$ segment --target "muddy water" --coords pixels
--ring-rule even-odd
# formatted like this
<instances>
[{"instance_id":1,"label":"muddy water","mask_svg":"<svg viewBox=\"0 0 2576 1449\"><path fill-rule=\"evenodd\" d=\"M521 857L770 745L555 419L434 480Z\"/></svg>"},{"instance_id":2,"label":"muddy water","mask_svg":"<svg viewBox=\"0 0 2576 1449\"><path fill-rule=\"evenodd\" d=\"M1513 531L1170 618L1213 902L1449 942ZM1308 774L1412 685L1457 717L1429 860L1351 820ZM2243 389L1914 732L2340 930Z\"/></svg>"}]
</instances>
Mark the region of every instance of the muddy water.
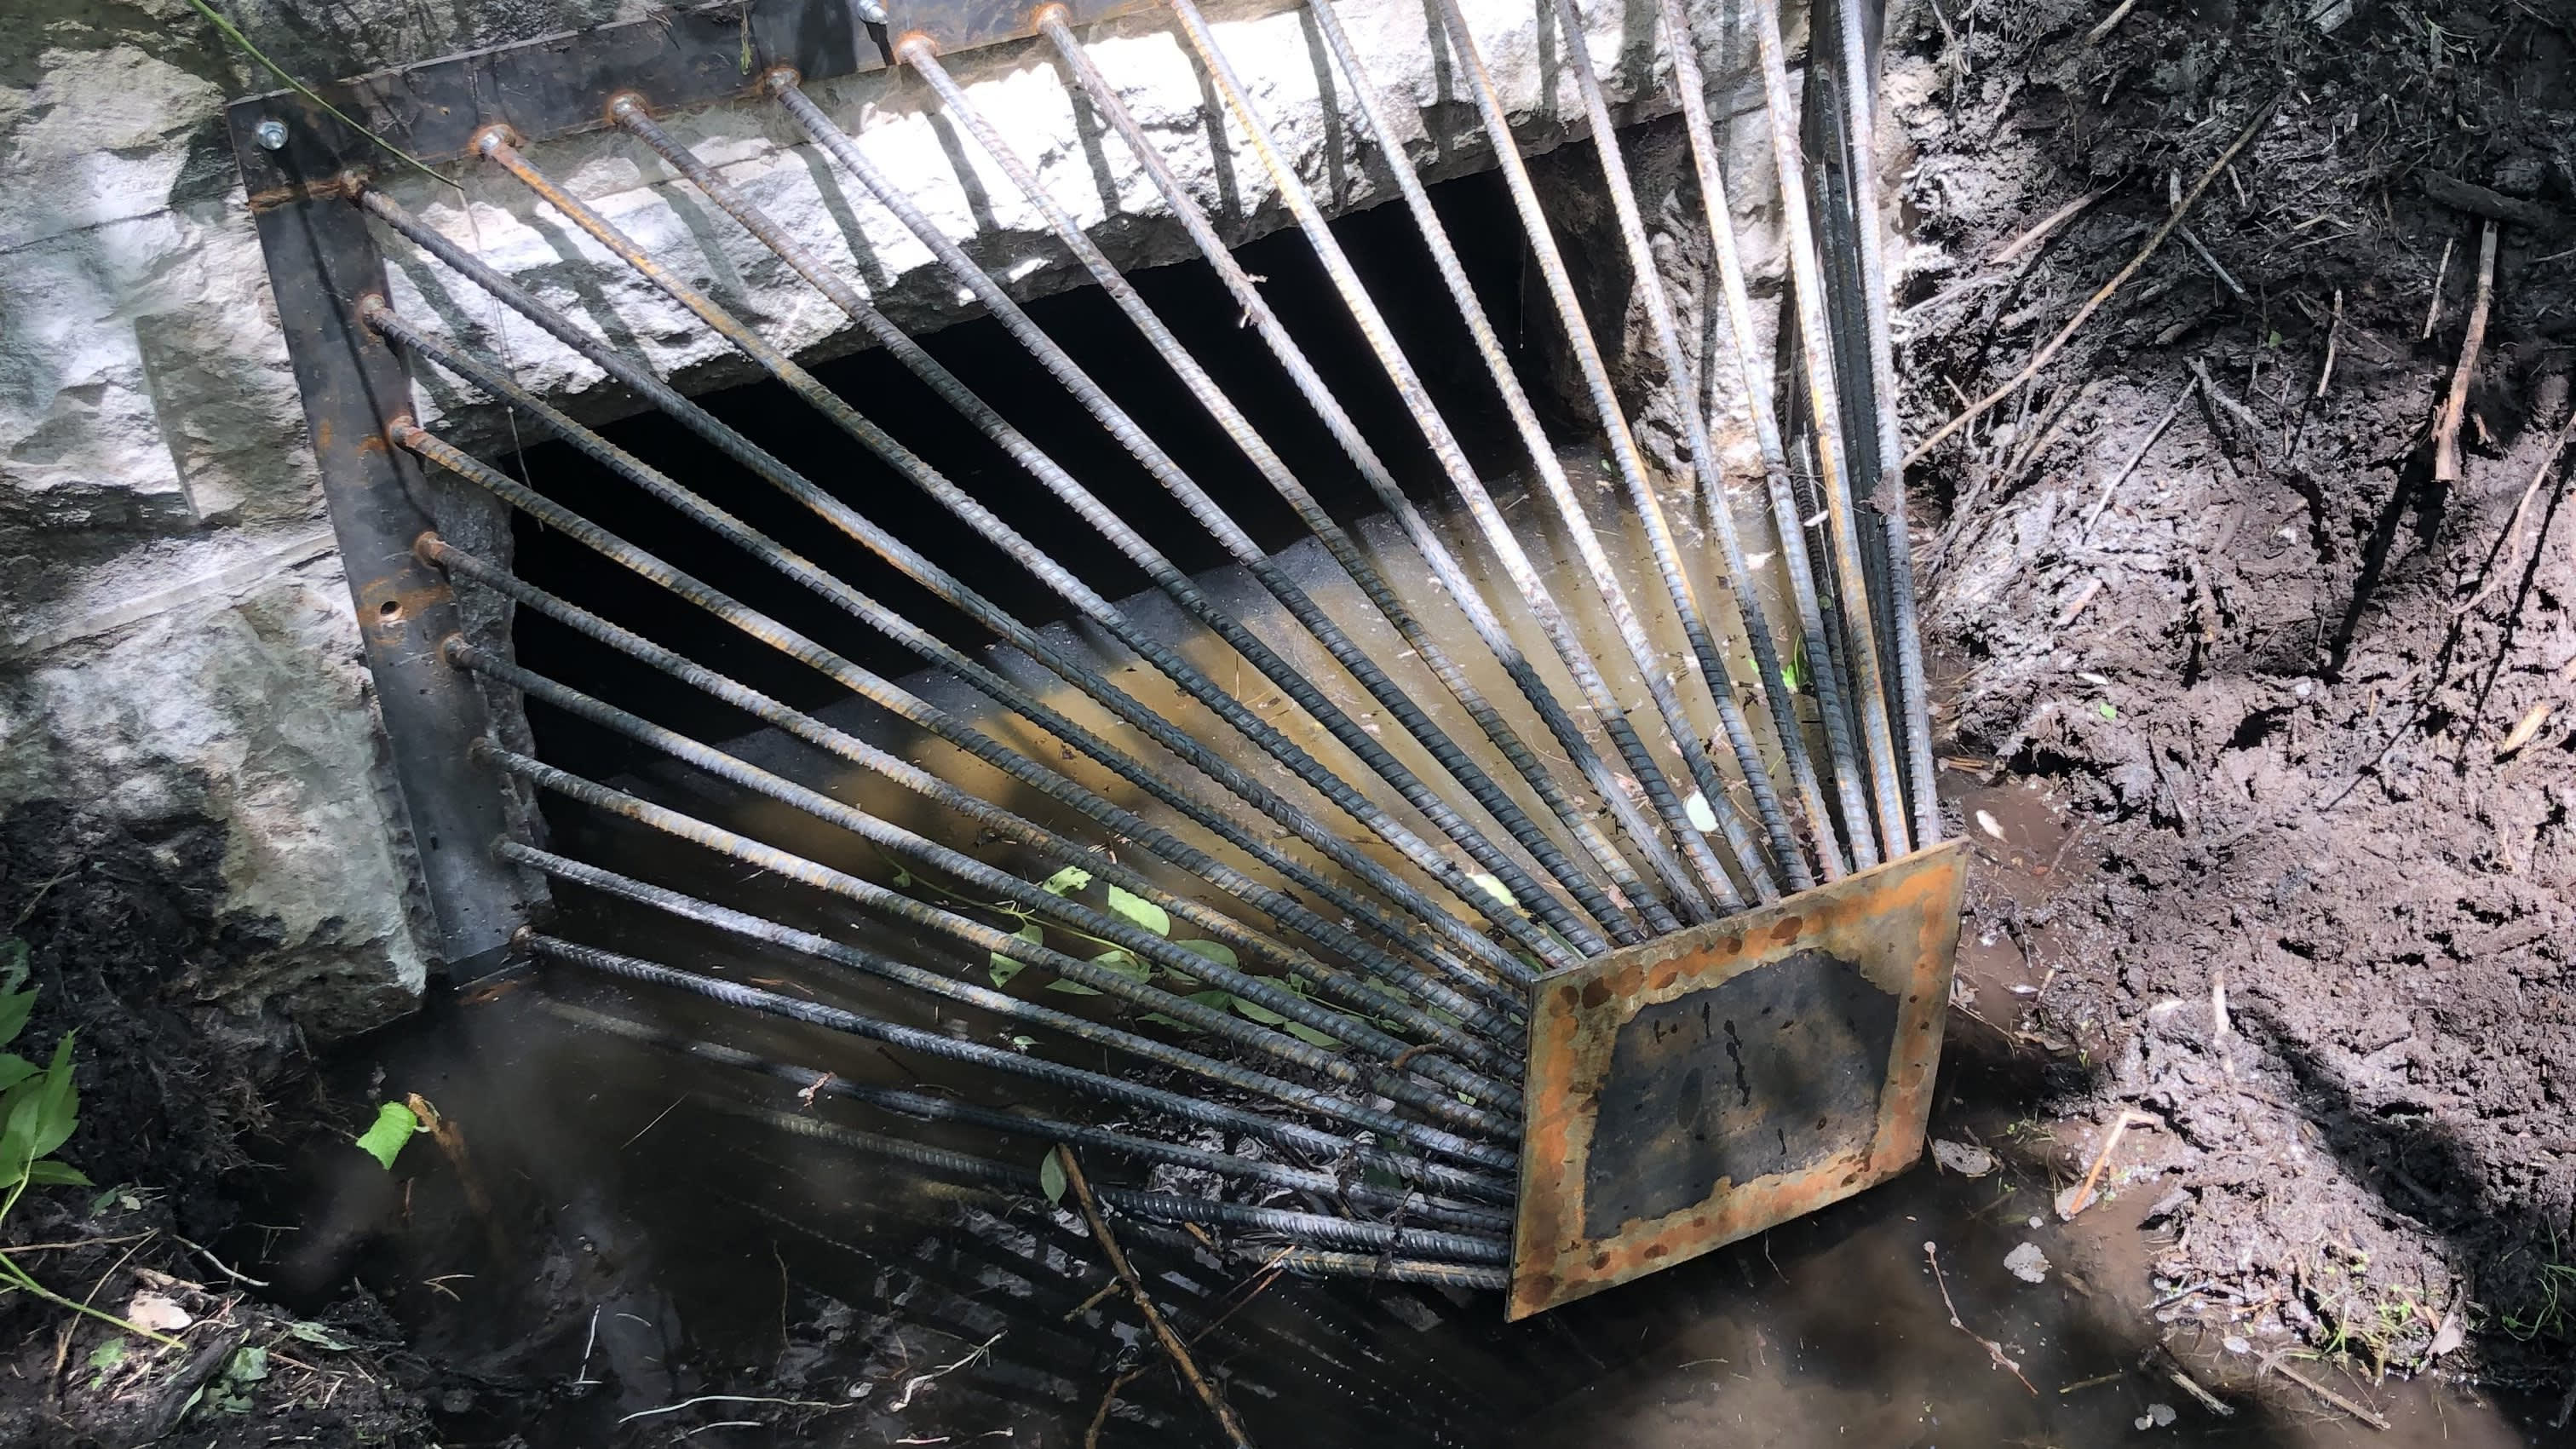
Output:
<instances>
[{"instance_id":1,"label":"muddy water","mask_svg":"<svg viewBox=\"0 0 2576 1449\"><path fill-rule=\"evenodd\" d=\"M396 1196L346 1153L314 1160L294 1227L232 1246L317 1300L349 1274L387 1302L431 1361L464 1366L432 1395L451 1443L973 1443L1146 1445L1214 1442L1208 1419L1163 1367L1077 1219L958 1188L722 1110L727 1102L804 1112L791 1087L587 1029L558 1008L595 1009L842 1077L931 1088L992 1106L1036 1106L1001 1083L826 1034L711 1012L698 1002L552 975L470 991L341 1063L344 1092L423 1092L463 1129L465 1159L409 1148ZM2036 1121L2037 1084L2009 1064L2021 1009L2081 952L2044 918L2051 881L2079 857L2063 810L2034 791L1983 789L1958 774L1986 901L2013 903L1962 943L1962 987L1935 1135L1993 1148L1994 1169L1975 1178L1923 1168L1875 1192L1621 1289L1509 1328L1489 1295L1273 1278L1175 1232L1122 1230L1156 1296L1263 1444L2083 1445L2137 1440L2282 1445L2526 1444L2521 1415L2444 1384L2371 1384L2304 1358L2286 1367L2390 1423L2384 1435L2261 1365L2285 1343L2233 1343L2203 1303L2183 1327L2150 1271L2164 1228L2145 1222L2159 1192L2151 1141L2135 1140L2105 1177L2103 1200L2061 1223L2050 1201L2089 1161L2103 1125ZM812 963L567 894L561 934L978 1039L1007 1036ZM565 851L964 974L984 964L641 834L565 815L553 821ZM871 879L892 879L892 862L776 806L702 794L647 770L647 791ZM733 748L1002 866L1029 867L887 786L827 771L787 741L753 736ZM1446 727L1467 725L1392 631L1371 619L1311 549L1289 564ZM1359 766L1157 602L1136 612L1346 776ZM1367 722L1374 709L1238 575L1218 574L1211 589ZM1070 823L981 767L852 707L834 717L1037 819ZM1608 489L1596 516L1671 669L1687 671L1687 651ZM1042 1145L825 1106L849 1125L1034 1166ZM1139 667L1102 655L1118 682L1205 735L1215 729ZM1458 621L1423 610L1498 703L1511 689ZM1364 530L1409 598L1437 600L1426 576L1378 525ZM1567 551L1535 501L1506 502L1543 564ZM1563 596L1605 662L1625 651L1570 584ZM1087 784L1161 816L1103 770L1066 762ZM2035 1284L2004 1266L2026 1244L2049 1261ZM972 713L957 686L921 679L920 692ZM1106 717L1059 690L1049 700L1095 727ZM1552 680L1562 673L1534 630L1523 647ZM1422 752L1390 729L1380 739L1418 768ZM1295 796L1304 788L1265 761L1264 780ZM1147 1369L1105 1403L1111 1383L1136 1364Z\"/></svg>"}]
</instances>

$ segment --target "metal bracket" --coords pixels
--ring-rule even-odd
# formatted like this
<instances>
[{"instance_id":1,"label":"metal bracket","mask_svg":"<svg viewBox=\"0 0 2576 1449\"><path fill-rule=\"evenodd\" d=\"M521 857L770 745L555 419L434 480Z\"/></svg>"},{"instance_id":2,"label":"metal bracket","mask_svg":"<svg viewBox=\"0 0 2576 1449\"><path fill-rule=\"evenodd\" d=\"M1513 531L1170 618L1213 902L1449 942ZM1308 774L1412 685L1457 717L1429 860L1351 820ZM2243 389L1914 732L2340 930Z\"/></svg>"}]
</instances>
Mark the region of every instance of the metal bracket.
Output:
<instances>
[{"instance_id":1,"label":"metal bracket","mask_svg":"<svg viewBox=\"0 0 2576 1449\"><path fill-rule=\"evenodd\" d=\"M1513 1321L1672 1265L1859 1192L1910 1167L1922 1150L1954 961L1966 858L1955 840L1738 916L1625 949L1538 984L1530 1015L1521 1183L1507 1318Z\"/></svg>"},{"instance_id":2,"label":"metal bracket","mask_svg":"<svg viewBox=\"0 0 2576 1449\"><path fill-rule=\"evenodd\" d=\"M443 663L437 645L461 626L458 607L444 575L413 556L413 541L435 525L427 485L413 456L387 442L386 424L411 412L409 381L398 358L357 318L358 301L385 286L381 259L361 211L343 201L319 195L262 210L257 223L330 514L354 604L417 860L438 930L438 955L455 975L500 955L545 890L494 856L490 847L512 824L504 783L493 770L469 759L469 746L487 730L486 706L471 677Z\"/></svg>"}]
</instances>

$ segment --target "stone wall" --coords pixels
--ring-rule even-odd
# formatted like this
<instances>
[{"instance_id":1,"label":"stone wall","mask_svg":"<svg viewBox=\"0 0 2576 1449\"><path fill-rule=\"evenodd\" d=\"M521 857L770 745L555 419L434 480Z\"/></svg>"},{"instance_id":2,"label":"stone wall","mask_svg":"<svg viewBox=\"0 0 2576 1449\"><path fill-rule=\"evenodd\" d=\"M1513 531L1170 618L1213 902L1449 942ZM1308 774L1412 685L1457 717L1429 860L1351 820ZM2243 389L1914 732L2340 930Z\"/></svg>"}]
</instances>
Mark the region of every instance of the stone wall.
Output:
<instances>
[{"instance_id":1,"label":"stone wall","mask_svg":"<svg viewBox=\"0 0 2576 1449\"><path fill-rule=\"evenodd\" d=\"M227 840L221 917L254 946L210 992L220 1007L328 1037L382 1021L416 999L427 970L380 734L256 239L220 123L225 99L274 85L182 0L0 0L12 58L0 60L0 815L54 798L103 812L146 841L210 819ZM594 134L532 147L535 162L789 348L823 355L852 345L844 318L629 139ZM501 176L466 166L460 192L416 177L393 184L401 200L576 316L633 341L693 390L749 377L750 369ZM926 252L766 107L736 106L671 119L670 128L828 258L853 268L890 315L924 328L965 314ZM963 185L956 160L973 152L915 77L883 73L814 86L813 96L940 221L1027 293L1069 284L1059 256L1005 177L981 162ZM951 69L1087 224L1102 222L1120 262L1176 259L1187 247L1117 143L1092 144L1041 41L951 57ZM337 6L224 0L250 37L300 76L339 75L646 13L620 0ZM1293 7L1211 6L1219 37L1305 176L1339 209L1385 199L1329 85L1322 43ZM1092 53L1220 219L1244 239L1286 221L1249 154L1212 150L1201 79L1169 25L1151 15L1098 27ZM1343 0L1339 11L1419 131L1412 149L1433 176L1476 168L1483 150L1414 0ZM627 409L592 369L405 248L394 247L395 301L501 349L527 381L593 419ZM1470 0L1467 8L1531 150L1580 130L1580 110L1524 0ZM1593 52L1618 97L1657 112L1650 4L1594 5ZM502 437L499 419L458 383L424 376L422 414L470 444ZM1673 182L1663 167L1648 203L1661 208Z\"/></svg>"}]
</instances>

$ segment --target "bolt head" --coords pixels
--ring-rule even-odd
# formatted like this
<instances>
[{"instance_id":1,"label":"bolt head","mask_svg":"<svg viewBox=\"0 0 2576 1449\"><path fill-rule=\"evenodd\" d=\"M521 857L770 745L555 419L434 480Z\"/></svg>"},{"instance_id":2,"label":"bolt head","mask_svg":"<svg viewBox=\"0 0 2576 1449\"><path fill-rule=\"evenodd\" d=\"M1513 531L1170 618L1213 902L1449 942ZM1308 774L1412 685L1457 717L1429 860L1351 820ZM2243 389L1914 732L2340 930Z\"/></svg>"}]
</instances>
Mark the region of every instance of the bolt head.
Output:
<instances>
[{"instance_id":1,"label":"bolt head","mask_svg":"<svg viewBox=\"0 0 2576 1449\"><path fill-rule=\"evenodd\" d=\"M253 135L258 145L267 150L274 151L282 149L288 138L287 126L280 120L272 117L263 119L255 125Z\"/></svg>"}]
</instances>

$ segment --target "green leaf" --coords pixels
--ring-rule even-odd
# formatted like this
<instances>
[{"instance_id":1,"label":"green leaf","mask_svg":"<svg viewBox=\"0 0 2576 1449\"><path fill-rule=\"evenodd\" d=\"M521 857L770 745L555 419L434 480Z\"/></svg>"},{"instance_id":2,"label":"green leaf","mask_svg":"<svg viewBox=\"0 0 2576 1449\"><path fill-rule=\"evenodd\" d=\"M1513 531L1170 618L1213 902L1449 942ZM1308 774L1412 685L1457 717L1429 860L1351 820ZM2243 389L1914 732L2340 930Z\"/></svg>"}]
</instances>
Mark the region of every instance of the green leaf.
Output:
<instances>
[{"instance_id":1,"label":"green leaf","mask_svg":"<svg viewBox=\"0 0 2576 1449\"><path fill-rule=\"evenodd\" d=\"M1209 989L1192 993L1186 998L1195 1003L1220 1011L1228 1009L1236 999L1227 991L1216 989Z\"/></svg>"},{"instance_id":2,"label":"green leaf","mask_svg":"<svg viewBox=\"0 0 2576 1449\"><path fill-rule=\"evenodd\" d=\"M1041 1161L1039 1169L1040 1187L1051 1203L1060 1205L1068 1187L1068 1183L1057 1149L1050 1148Z\"/></svg>"},{"instance_id":3,"label":"green leaf","mask_svg":"<svg viewBox=\"0 0 2576 1449\"><path fill-rule=\"evenodd\" d=\"M2116 707L2108 701L2098 702L2096 707L2098 712L2104 719L2116 721L2119 717Z\"/></svg>"},{"instance_id":4,"label":"green leaf","mask_svg":"<svg viewBox=\"0 0 2576 1449\"><path fill-rule=\"evenodd\" d=\"M1046 983L1047 990L1082 996L1099 996L1101 992L1087 985L1066 978L1059 978Z\"/></svg>"},{"instance_id":5,"label":"green leaf","mask_svg":"<svg viewBox=\"0 0 2576 1449\"><path fill-rule=\"evenodd\" d=\"M1507 907L1518 909L1516 897L1493 875L1479 872L1470 874L1470 880L1480 889Z\"/></svg>"},{"instance_id":6,"label":"green leaf","mask_svg":"<svg viewBox=\"0 0 2576 1449\"><path fill-rule=\"evenodd\" d=\"M14 991L24 984L30 972L28 943L21 938L11 937L0 941L0 992Z\"/></svg>"},{"instance_id":7,"label":"green leaf","mask_svg":"<svg viewBox=\"0 0 2576 1449\"><path fill-rule=\"evenodd\" d=\"M1235 996L1232 1000L1232 1006L1238 1013L1259 1024L1271 1026L1280 1026L1288 1023L1288 1018L1260 1004Z\"/></svg>"},{"instance_id":8,"label":"green leaf","mask_svg":"<svg viewBox=\"0 0 2576 1449\"><path fill-rule=\"evenodd\" d=\"M1171 926L1169 914L1160 906L1113 885L1107 888L1107 902L1110 910L1158 936L1169 937Z\"/></svg>"},{"instance_id":9,"label":"green leaf","mask_svg":"<svg viewBox=\"0 0 2576 1449\"><path fill-rule=\"evenodd\" d=\"M33 1162L27 1171L26 1180L33 1185L95 1186L84 1173L67 1163L51 1158Z\"/></svg>"},{"instance_id":10,"label":"green leaf","mask_svg":"<svg viewBox=\"0 0 2576 1449\"><path fill-rule=\"evenodd\" d=\"M1056 872L1043 883L1041 888L1049 894L1065 896L1082 889L1090 884L1093 878L1090 872L1078 866L1067 866Z\"/></svg>"},{"instance_id":11,"label":"green leaf","mask_svg":"<svg viewBox=\"0 0 2576 1449\"><path fill-rule=\"evenodd\" d=\"M1152 969L1147 963L1122 948L1113 948L1092 959L1093 963L1139 984L1150 982Z\"/></svg>"},{"instance_id":12,"label":"green leaf","mask_svg":"<svg viewBox=\"0 0 2576 1449\"><path fill-rule=\"evenodd\" d=\"M36 1066L26 1059L13 1054L0 1053L0 1092L13 1087L36 1072Z\"/></svg>"},{"instance_id":13,"label":"green leaf","mask_svg":"<svg viewBox=\"0 0 2576 1449\"><path fill-rule=\"evenodd\" d=\"M33 987L22 990L0 992L0 1046L13 1040L23 1028L29 1016L38 993Z\"/></svg>"},{"instance_id":14,"label":"green leaf","mask_svg":"<svg viewBox=\"0 0 2576 1449\"><path fill-rule=\"evenodd\" d=\"M1183 940L1173 943L1178 947L1228 968L1236 968L1239 964L1239 959L1233 950L1222 943L1203 940Z\"/></svg>"},{"instance_id":15,"label":"green leaf","mask_svg":"<svg viewBox=\"0 0 2576 1449\"><path fill-rule=\"evenodd\" d=\"M1301 1040L1328 1051L1341 1049L1343 1042L1316 1029L1294 1021L1284 1022L1282 1029Z\"/></svg>"},{"instance_id":16,"label":"green leaf","mask_svg":"<svg viewBox=\"0 0 2576 1449\"><path fill-rule=\"evenodd\" d=\"M419 1120L408 1106L397 1102L387 1102L381 1105L376 1121L362 1134L354 1139L354 1145L378 1161L382 1168L390 1172L402 1147L416 1131L421 1130Z\"/></svg>"},{"instance_id":17,"label":"green leaf","mask_svg":"<svg viewBox=\"0 0 2576 1449\"><path fill-rule=\"evenodd\" d=\"M1010 1044L1014 1050L1024 1053L1034 1044L1036 1038L1026 1035L1014 1035L1009 1038Z\"/></svg>"},{"instance_id":18,"label":"green leaf","mask_svg":"<svg viewBox=\"0 0 2576 1449\"><path fill-rule=\"evenodd\" d=\"M297 1321L289 1324L286 1331L291 1337L331 1352L343 1352L353 1350L357 1344L323 1324L309 1321Z\"/></svg>"},{"instance_id":19,"label":"green leaf","mask_svg":"<svg viewBox=\"0 0 2576 1449\"><path fill-rule=\"evenodd\" d=\"M113 1371L123 1363L127 1355L126 1339L121 1335L106 1338L88 1354L86 1360L87 1366L102 1376Z\"/></svg>"},{"instance_id":20,"label":"green leaf","mask_svg":"<svg viewBox=\"0 0 2576 1449\"><path fill-rule=\"evenodd\" d=\"M1150 1012L1137 1019L1142 1022L1160 1025L1186 1032L1196 1032L1198 1028L1161 1012Z\"/></svg>"},{"instance_id":21,"label":"green leaf","mask_svg":"<svg viewBox=\"0 0 2576 1449\"><path fill-rule=\"evenodd\" d=\"M1025 963L997 953L991 953L988 972L995 988L1005 987L1025 967ZM1043 945L1043 934L1041 928L1033 924L1024 927L1014 933L1015 937L1033 946Z\"/></svg>"},{"instance_id":22,"label":"green leaf","mask_svg":"<svg viewBox=\"0 0 2576 1449\"><path fill-rule=\"evenodd\" d=\"M895 870L892 883L897 889L908 889L913 883L913 878L908 871L899 866Z\"/></svg>"},{"instance_id":23,"label":"green leaf","mask_svg":"<svg viewBox=\"0 0 2576 1449\"><path fill-rule=\"evenodd\" d=\"M58 1042L51 1065L43 1072L30 1076L0 1096L0 1110L5 1110L5 1126L0 1126L0 1187L12 1186L29 1178L30 1164L48 1155L69 1138L77 1123L77 1095L73 1080L71 1055L75 1033L68 1033Z\"/></svg>"}]
</instances>

